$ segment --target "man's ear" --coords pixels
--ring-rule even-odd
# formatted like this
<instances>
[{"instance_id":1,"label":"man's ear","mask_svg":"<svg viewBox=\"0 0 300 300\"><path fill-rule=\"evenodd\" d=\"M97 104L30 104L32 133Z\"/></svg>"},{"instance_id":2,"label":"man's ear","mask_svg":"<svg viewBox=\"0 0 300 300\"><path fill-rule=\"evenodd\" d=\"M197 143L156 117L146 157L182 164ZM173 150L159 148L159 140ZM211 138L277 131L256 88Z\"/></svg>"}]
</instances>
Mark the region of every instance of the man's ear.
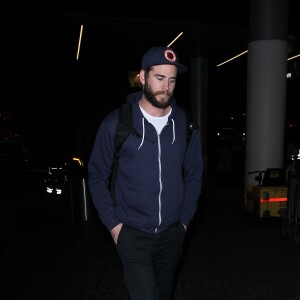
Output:
<instances>
[{"instance_id":1,"label":"man's ear","mask_svg":"<svg viewBox=\"0 0 300 300\"><path fill-rule=\"evenodd\" d=\"M141 84L144 85L145 81L145 70L140 70L139 75L139 79Z\"/></svg>"}]
</instances>

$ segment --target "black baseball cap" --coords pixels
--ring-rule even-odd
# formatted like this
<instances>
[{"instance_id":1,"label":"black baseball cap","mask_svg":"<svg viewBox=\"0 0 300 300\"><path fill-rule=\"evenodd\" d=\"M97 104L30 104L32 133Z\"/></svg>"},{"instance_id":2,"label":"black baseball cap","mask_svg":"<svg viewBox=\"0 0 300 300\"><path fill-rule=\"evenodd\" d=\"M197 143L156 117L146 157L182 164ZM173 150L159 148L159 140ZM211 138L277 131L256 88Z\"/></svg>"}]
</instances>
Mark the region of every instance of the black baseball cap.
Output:
<instances>
[{"instance_id":1,"label":"black baseball cap","mask_svg":"<svg viewBox=\"0 0 300 300\"><path fill-rule=\"evenodd\" d=\"M179 63L179 58L178 56L172 48L168 47L158 46L160 47L153 47L148 50L144 55L142 59L142 64L141 69L145 69L151 66L158 65L168 64L175 65L177 68L177 72L179 73L183 73L189 70L188 69L187 67Z\"/></svg>"}]
</instances>

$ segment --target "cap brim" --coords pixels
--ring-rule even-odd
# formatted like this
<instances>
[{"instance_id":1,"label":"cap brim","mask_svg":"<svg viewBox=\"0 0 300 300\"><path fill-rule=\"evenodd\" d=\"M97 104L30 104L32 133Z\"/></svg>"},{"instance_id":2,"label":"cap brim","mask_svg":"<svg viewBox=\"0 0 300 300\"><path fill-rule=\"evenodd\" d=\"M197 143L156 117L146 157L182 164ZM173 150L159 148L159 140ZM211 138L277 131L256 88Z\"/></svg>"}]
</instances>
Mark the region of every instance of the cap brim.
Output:
<instances>
[{"instance_id":1,"label":"cap brim","mask_svg":"<svg viewBox=\"0 0 300 300\"><path fill-rule=\"evenodd\" d=\"M177 68L177 72L179 73L183 73L188 71L188 68L185 66L181 64L175 63L177 64L175 64Z\"/></svg>"}]
</instances>

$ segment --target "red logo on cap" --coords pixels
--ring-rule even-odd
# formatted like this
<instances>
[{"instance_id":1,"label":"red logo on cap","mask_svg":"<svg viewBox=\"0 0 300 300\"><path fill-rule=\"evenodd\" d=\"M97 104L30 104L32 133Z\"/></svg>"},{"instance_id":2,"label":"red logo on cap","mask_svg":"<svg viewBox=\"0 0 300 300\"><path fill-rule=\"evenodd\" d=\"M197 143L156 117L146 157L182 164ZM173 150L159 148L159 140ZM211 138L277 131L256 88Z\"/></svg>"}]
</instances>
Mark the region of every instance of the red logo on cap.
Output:
<instances>
[{"instance_id":1,"label":"red logo on cap","mask_svg":"<svg viewBox=\"0 0 300 300\"><path fill-rule=\"evenodd\" d=\"M166 59L171 62L175 62L176 60L176 56L174 52L174 51L168 49L167 51L166 49L164 54Z\"/></svg>"}]
</instances>

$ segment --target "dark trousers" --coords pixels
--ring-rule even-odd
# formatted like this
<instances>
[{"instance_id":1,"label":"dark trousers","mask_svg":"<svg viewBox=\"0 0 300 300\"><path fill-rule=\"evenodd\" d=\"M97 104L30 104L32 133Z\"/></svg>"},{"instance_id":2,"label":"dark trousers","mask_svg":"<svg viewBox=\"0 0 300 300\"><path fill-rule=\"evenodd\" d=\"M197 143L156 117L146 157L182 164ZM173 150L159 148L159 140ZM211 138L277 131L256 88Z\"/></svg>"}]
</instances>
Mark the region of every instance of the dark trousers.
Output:
<instances>
[{"instance_id":1,"label":"dark trousers","mask_svg":"<svg viewBox=\"0 0 300 300\"><path fill-rule=\"evenodd\" d=\"M170 227L162 233L154 234L146 233L124 224L118 237L117 250L123 266L125 284L128 290L131 300L169 300L171 299L174 286L174 282L177 266L182 252L182 248L185 235L185 230L182 224L178 222Z\"/></svg>"}]
</instances>

